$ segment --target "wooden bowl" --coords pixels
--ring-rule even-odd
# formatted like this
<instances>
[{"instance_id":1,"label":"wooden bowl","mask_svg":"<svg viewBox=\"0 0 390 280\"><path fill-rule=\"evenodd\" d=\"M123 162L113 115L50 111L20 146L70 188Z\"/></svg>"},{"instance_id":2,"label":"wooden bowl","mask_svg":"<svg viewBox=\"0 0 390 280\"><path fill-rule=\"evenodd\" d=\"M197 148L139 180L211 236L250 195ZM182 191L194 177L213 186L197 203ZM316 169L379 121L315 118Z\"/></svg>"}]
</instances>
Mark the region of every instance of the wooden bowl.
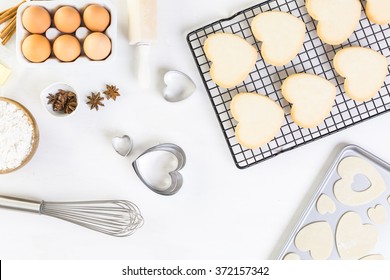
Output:
<instances>
[{"instance_id":1,"label":"wooden bowl","mask_svg":"<svg viewBox=\"0 0 390 280\"><path fill-rule=\"evenodd\" d=\"M33 116L28 109L27 109L22 105L14 100L2 97L0 97L0 101L6 102L10 104L12 104L22 111L23 111L26 116L31 124L33 128L32 146L30 152L18 166L14 168L10 169L0 169L0 174L4 174L12 172L22 167L29 162L35 153L38 146L39 140L39 132L37 124Z\"/></svg>"}]
</instances>

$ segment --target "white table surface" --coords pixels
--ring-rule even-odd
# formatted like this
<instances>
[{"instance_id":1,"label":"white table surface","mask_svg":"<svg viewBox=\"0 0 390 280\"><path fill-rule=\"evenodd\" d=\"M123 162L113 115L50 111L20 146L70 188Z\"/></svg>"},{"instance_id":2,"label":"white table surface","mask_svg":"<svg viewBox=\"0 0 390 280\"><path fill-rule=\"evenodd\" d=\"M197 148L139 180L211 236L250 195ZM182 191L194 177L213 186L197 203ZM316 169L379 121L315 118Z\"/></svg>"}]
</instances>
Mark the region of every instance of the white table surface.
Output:
<instances>
[{"instance_id":1,"label":"white table surface","mask_svg":"<svg viewBox=\"0 0 390 280\"><path fill-rule=\"evenodd\" d=\"M112 0L119 10L118 55L115 63L102 67L58 70L42 69L28 69L18 65L15 55L15 39L0 49L0 62L12 69L12 76L0 90L0 95L14 99L25 105L35 116L40 128L40 142L38 150L29 164L16 172L0 176L0 194L56 201L103 199L127 199L139 205L146 222L132 237L116 238L93 232L53 218L0 209L0 259L266 259L275 258L288 235L332 160L344 145L351 143L359 145L390 162L390 138L389 127L390 115L386 114L244 170L236 169L185 39L187 33L208 23L260 2L245 0L203 0L193 1L171 0L158 1L158 41L153 47L152 66L155 83L151 90L144 92L140 90L134 77L134 50L127 42L127 21L126 0ZM172 142L181 146L187 154L188 160L183 172L185 183L180 192L173 197L162 197L150 191L138 179L131 166L132 160L146 148L163 142ZM120 87L122 95L116 102L106 102L106 107L98 112L92 111L82 102L75 116L63 119L54 118L46 112L39 98L40 90L58 80L75 86L83 101L90 91L101 90L107 82ZM165 102L161 97L162 75L168 69L182 70L194 79L198 88L197 92L184 102L173 104ZM110 141L113 136L127 134L134 139L135 150L129 158L121 158L112 150ZM10 6L19 0L0 1L0 10Z\"/></svg>"}]
</instances>

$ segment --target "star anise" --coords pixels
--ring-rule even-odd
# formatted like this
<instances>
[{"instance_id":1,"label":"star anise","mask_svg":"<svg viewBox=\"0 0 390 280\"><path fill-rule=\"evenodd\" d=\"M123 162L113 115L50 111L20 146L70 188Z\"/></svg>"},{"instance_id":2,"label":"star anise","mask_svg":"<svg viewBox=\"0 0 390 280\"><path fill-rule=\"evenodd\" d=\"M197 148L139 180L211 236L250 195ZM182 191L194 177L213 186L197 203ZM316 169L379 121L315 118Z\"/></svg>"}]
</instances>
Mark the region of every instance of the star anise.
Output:
<instances>
[{"instance_id":1,"label":"star anise","mask_svg":"<svg viewBox=\"0 0 390 280\"><path fill-rule=\"evenodd\" d=\"M115 101L116 99L116 97L120 96L119 91L119 89L114 85L106 85L106 91L102 92L106 95L107 100L112 99Z\"/></svg>"},{"instance_id":2,"label":"star anise","mask_svg":"<svg viewBox=\"0 0 390 280\"><path fill-rule=\"evenodd\" d=\"M77 99L73 99L69 100L66 104L64 108L64 112L67 114L70 114L76 109L77 105Z\"/></svg>"},{"instance_id":3,"label":"star anise","mask_svg":"<svg viewBox=\"0 0 390 280\"><path fill-rule=\"evenodd\" d=\"M50 94L47 96L48 102L47 104L54 104L57 100L57 94Z\"/></svg>"},{"instance_id":4,"label":"star anise","mask_svg":"<svg viewBox=\"0 0 390 280\"><path fill-rule=\"evenodd\" d=\"M90 100L86 103L91 106L90 107L91 110L95 108L97 112L99 110L99 106L104 106L104 104L102 102L104 99L105 98L100 96L100 92L96 93L96 94L92 92L90 96L87 96L88 100Z\"/></svg>"},{"instance_id":5,"label":"star anise","mask_svg":"<svg viewBox=\"0 0 390 280\"><path fill-rule=\"evenodd\" d=\"M48 104L52 104L53 111L58 112L63 112L67 114L71 114L76 108L78 103L77 102L77 97L75 93L70 91L67 91L60 89L59 90L56 94L50 94L47 96L48 102Z\"/></svg>"}]
</instances>

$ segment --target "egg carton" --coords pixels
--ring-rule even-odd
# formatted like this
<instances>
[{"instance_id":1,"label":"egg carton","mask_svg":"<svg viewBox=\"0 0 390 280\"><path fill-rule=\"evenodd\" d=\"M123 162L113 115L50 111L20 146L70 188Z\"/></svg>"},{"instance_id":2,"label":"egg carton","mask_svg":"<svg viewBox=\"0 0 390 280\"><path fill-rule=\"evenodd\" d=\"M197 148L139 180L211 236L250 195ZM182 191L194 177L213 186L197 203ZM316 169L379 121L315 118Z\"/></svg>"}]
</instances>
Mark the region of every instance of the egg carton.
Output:
<instances>
[{"instance_id":1,"label":"egg carton","mask_svg":"<svg viewBox=\"0 0 390 280\"><path fill-rule=\"evenodd\" d=\"M69 65L75 66L92 65L96 66L102 64L107 64L114 60L116 55L117 39L117 12L113 4L109 1L96 0L92 1L60 0L56 1L30 1L23 4L18 8L16 20L16 53L18 61L22 64L29 67L51 67ZM49 58L43 62L39 63L35 63L31 62L25 58L22 52L22 42L30 34L24 27L22 23L22 15L25 9L31 6L40 6L48 10L52 18L56 10L63 6L70 6L76 8L80 13L82 18L82 14L87 6L93 4L97 4L102 6L108 10L110 14L110 24L104 33L111 39L111 52L106 59L97 61L89 59L85 54L82 47L80 56L75 60L71 62L63 62L56 58L52 51ZM85 38L92 32L86 28L82 19L80 26L73 35L79 40L81 45L82 45ZM55 28L53 21L50 27L43 35L48 38L52 46L54 41L58 36L63 34Z\"/></svg>"}]
</instances>

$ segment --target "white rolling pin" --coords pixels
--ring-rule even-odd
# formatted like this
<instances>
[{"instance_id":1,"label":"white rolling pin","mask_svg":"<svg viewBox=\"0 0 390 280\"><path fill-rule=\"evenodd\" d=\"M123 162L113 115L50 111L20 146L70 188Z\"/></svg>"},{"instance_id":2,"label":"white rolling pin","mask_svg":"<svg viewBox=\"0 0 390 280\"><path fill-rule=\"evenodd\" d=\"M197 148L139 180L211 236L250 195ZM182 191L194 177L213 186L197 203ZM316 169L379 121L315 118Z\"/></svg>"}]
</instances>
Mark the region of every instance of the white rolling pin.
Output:
<instances>
[{"instance_id":1,"label":"white rolling pin","mask_svg":"<svg viewBox=\"0 0 390 280\"><path fill-rule=\"evenodd\" d=\"M151 82L150 75L150 51L152 43L156 40L157 18L157 5L156 0L127 0L129 23L129 28L128 32L129 42L132 45L136 45L138 49L138 80L141 87L145 89L150 87Z\"/></svg>"}]
</instances>

